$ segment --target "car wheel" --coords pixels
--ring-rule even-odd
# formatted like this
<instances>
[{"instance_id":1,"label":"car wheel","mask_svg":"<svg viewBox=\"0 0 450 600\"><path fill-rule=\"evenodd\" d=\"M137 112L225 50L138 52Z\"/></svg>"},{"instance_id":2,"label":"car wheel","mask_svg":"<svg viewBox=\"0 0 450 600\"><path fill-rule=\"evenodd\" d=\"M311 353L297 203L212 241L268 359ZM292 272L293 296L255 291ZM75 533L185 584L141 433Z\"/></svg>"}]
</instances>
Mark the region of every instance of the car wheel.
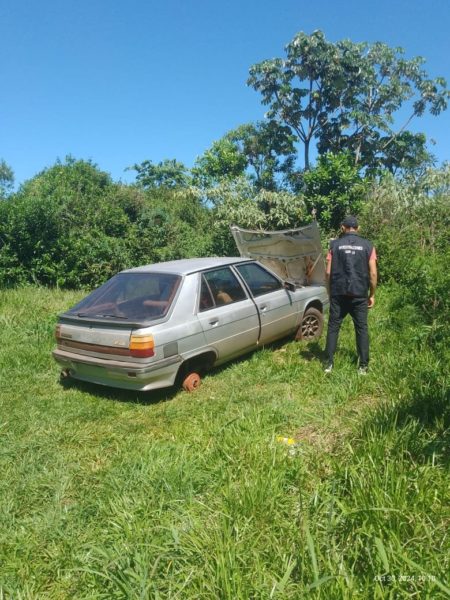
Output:
<instances>
[{"instance_id":1,"label":"car wheel","mask_svg":"<svg viewBox=\"0 0 450 600\"><path fill-rule=\"evenodd\" d=\"M194 391L200 386L201 382L201 378L199 374L194 372L190 372L185 378L182 383L182 387L185 391L189 392L193 392Z\"/></svg>"},{"instance_id":2,"label":"car wheel","mask_svg":"<svg viewBox=\"0 0 450 600\"><path fill-rule=\"evenodd\" d=\"M323 315L317 308L309 307L304 314L300 326L297 331L295 338L298 341L311 341L317 339L321 336L323 329Z\"/></svg>"}]
</instances>

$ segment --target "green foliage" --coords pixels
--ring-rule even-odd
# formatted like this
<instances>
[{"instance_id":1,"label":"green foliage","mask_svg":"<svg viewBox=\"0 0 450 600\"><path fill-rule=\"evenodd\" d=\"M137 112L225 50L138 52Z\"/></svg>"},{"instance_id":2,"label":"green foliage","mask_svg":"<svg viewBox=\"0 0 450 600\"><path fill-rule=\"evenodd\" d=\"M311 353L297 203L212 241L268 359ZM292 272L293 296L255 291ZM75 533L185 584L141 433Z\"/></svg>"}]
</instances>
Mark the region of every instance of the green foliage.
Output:
<instances>
[{"instance_id":1,"label":"green foliage","mask_svg":"<svg viewBox=\"0 0 450 600\"><path fill-rule=\"evenodd\" d=\"M258 190L263 189L270 191L276 191L281 187L285 187L292 172L295 158L294 138L288 127L280 125L274 121L245 124L228 133L225 137L237 144L246 161L247 170L250 178Z\"/></svg>"},{"instance_id":2,"label":"green foliage","mask_svg":"<svg viewBox=\"0 0 450 600\"><path fill-rule=\"evenodd\" d=\"M248 83L262 95L262 103L269 106L268 117L290 128L304 148L304 167L309 169L311 144L317 139L319 153L349 151L357 164L374 169L386 164L390 169L405 166L405 152L398 146L407 141L415 166L425 151L423 145L418 139L407 139L413 135L404 131L412 118L422 116L427 109L434 116L446 109L450 93L443 78L430 79L422 67L424 60L420 57L409 60L404 58L404 51L399 48L393 49L382 43L355 43L345 40L334 43L328 42L321 31L314 31L310 36L300 31L286 47L286 59L266 60L251 67ZM395 127L395 117L401 110L407 114L407 121Z\"/></svg>"},{"instance_id":3,"label":"green foliage","mask_svg":"<svg viewBox=\"0 0 450 600\"><path fill-rule=\"evenodd\" d=\"M363 211L362 227L376 245L379 256L379 268L381 282L395 282L402 286L401 304L409 303L420 308L423 322L432 325L429 334L441 336L444 328L449 334L450 330L446 322L450 307L450 271L446 267L450 259L450 165L445 165L441 170L428 170L420 179L400 182L391 177L387 177L379 184L375 186L371 196Z\"/></svg>"},{"instance_id":4,"label":"green foliage","mask_svg":"<svg viewBox=\"0 0 450 600\"><path fill-rule=\"evenodd\" d=\"M163 188L171 188L186 187L190 182L190 177L187 169L183 163L173 159L166 159L155 165L151 160L147 160L128 168L137 172L136 180L139 185L146 189Z\"/></svg>"},{"instance_id":5,"label":"green foliage","mask_svg":"<svg viewBox=\"0 0 450 600\"><path fill-rule=\"evenodd\" d=\"M146 198L146 205L137 222L137 230L136 241L138 246L135 250L137 258L137 264L208 255L211 251L211 214L202 204L200 195L195 188L187 188L174 191L164 190L149 192Z\"/></svg>"},{"instance_id":6,"label":"green foliage","mask_svg":"<svg viewBox=\"0 0 450 600\"><path fill-rule=\"evenodd\" d=\"M316 31L310 36L300 32L286 48L287 60L277 59L266 60L251 67L248 84L261 93L263 104L270 106L267 116L290 128L304 147L305 168L309 169L310 161L309 157L311 141L316 137L324 121L335 109L338 102L339 90L342 86L337 84L341 77L340 70L334 60L334 49L332 44L326 41L322 32ZM300 87L295 87L296 80L300 83Z\"/></svg>"},{"instance_id":7,"label":"green foliage","mask_svg":"<svg viewBox=\"0 0 450 600\"><path fill-rule=\"evenodd\" d=\"M0 224L1 254L1 285L9 284L20 281L33 281L45 284L76 287L99 283L116 271L118 266L123 268L130 260L126 241L127 219L120 207L108 203L106 198L113 185L109 176L96 168L93 164L68 158L65 164L58 162L55 166L44 171L22 186L18 193L9 199L6 219Z\"/></svg>"},{"instance_id":8,"label":"green foliage","mask_svg":"<svg viewBox=\"0 0 450 600\"><path fill-rule=\"evenodd\" d=\"M308 216L316 210L315 215L320 225L325 232L335 234L337 233L345 215L350 214L359 214L367 195L368 182L360 174L359 170L354 164L350 155L346 153L336 155L329 153L319 157L317 165L303 174L305 203Z\"/></svg>"},{"instance_id":9,"label":"green foliage","mask_svg":"<svg viewBox=\"0 0 450 600\"><path fill-rule=\"evenodd\" d=\"M9 165L2 159L0 162L0 200L4 199L11 193L14 183L14 175L13 171Z\"/></svg>"},{"instance_id":10,"label":"green foliage","mask_svg":"<svg viewBox=\"0 0 450 600\"><path fill-rule=\"evenodd\" d=\"M230 226L234 224L249 229L272 230L286 229L299 226L301 224L304 213L304 203L303 199L288 192L273 192L265 190L258 191L247 178L241 178L234 181L225 182L207 191L207 199L213 206L213 234L212 249L215 254L232 256L236 255L236 247L230 231Z\"/></svg>"},{"instance_id":11,"label":"green foliage","mask_svg":"<svg viewBox=\"0 0 450 600\"><path fill-rule=\"evenodd\" d=\"M0 204L0 286L29 282L67 287L94 287L120 270L141 264L208 253L210 239L208 222L209 213L187 188L182 194L166 188L149 191L147 196L142 190L113 183L108 175L98 170L93 164L69 158L64 165L59 163L41 173L21 187L19 192Z\"/></svg>"},{"instance_id":12,"label":"green foliage","mask_svg":"<svg viewBox=\"0 0 450 600\"><path fill-rule=\"evenodd\" d=\"M241 152L237 143L226 137L214 142L211 147L200 157L198 157L192 170L194 185L207 188L226 180L232 180L244 174L247 163L245 156Z\"/></svg>"},{"instance_id":13,"label":"green foliage","mask_svg":"<svg viewBox=\"0 0 450 600\"><path fill-rule=\"evenodd\" d=\"M293 168L295 157L294 139L288 127L282 126L274 121L244 124L229 132L221 139L213 143L212 147L198 158L192 170L194 184L205 189L219 184L227 180L232 180L238 177L247 176L257 190L265 189L269 191L275 191L289 185L288 180Z\"/></svg>"},{"instance_id":14,"label":"green foliage","mask_svg":"<svg viewBox=\"0 0 450 600\"><path fill-rule=\"evenodd\" d=\"M393 174L410 174L419 173L432 166L434 159L432 155L426 150L426 136L423 134L414 134L408 131L405 131L384 141L382 166Z\"/></svg>"}]
</instances>

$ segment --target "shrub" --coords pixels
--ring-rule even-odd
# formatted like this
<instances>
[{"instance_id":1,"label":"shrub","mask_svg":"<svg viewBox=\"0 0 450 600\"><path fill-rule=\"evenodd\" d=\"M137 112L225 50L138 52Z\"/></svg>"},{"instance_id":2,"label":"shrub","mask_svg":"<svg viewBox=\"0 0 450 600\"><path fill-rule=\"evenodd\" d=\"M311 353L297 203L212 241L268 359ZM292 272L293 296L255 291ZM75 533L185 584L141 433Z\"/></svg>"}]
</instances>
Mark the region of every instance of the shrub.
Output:
<instances>
[{"instance_id":1,"label":"shrub","mask_svg":"<svg viewBox=\"0 0 450 600\"><path fill-rule=\"evenodd\" d=\"M266 230L277 230L297 227L301 224L304 213L304 202L302 197L294 195L288 192L272 192L265 190L258 191L246 178L241 178L234 181L225 182L207 191L207 199L213 206L213 216L214 220L212 245L214 253L221 255L236 255L236 247L230 229L230 225L237 225L244 228Z\"/></svg>"},{"instance_id":2,"label":"shrub","mask_svg":"<svg viewBox=\"0 0 450 600\"><path fill-rule=\"evenodd\" d=\"M368 182L364 180L350 155L345 153L337 154L328 153L319 157L317 164L314 168L304 173L303 178L306 210L308 215L315 211L317 220L325 232L336 233L340 226L346 214L355 214L359 213L367 196Z\"/></svg>"},{"instance_id":3,"label":"shrub","mask_svg":"<svg viewBox=\"0 0 450 600\"><path fill-rule=\"evenodd\" d=\"M402 286L402 302L416 305L420 310L425 323L432 325L434 333L440 332L438 337L442 335L450 306L450 273L447 266L450 255L450 169L448 165L439 170L430 170L419 181L400 182L389 176L375 186L362 214L362 228L376 245L379 259L380 282L394 281Z\"/></svg>"},{"instance_id":4,"label":"shrub","mask_svg":"<svg viewBox=\"0 0 450 600\"><path fill-rule=\"evenodd\" d=\"M63 165L59 162L22 186L19 192L0 204L0 287L30 282L74 288L97 286L119 270L141 264L209 253L210 248L209 213L196 196L188 191L156 190L147 193L135 187L112 183L108 174L101 172L92 163L68 158Z\"/></svg>"}]
</instances>

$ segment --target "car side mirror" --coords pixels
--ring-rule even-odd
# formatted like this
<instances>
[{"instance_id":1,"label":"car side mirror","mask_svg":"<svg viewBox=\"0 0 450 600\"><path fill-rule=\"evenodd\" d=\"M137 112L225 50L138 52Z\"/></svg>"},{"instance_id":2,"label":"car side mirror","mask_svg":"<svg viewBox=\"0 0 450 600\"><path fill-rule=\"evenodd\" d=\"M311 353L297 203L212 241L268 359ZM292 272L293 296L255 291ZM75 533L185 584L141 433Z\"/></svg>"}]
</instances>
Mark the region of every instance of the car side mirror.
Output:
<instances>
[{"instance_id":1,"label":"car side mirror","mask_svg":"<svg viewBox=\"0 0 450 600\"><path fill-rule=\"evenodd\" d=\"M294 292L296 288L294 283L288 281L284 281L284 288L289 291Z\"/></svg>"}]
</instances>

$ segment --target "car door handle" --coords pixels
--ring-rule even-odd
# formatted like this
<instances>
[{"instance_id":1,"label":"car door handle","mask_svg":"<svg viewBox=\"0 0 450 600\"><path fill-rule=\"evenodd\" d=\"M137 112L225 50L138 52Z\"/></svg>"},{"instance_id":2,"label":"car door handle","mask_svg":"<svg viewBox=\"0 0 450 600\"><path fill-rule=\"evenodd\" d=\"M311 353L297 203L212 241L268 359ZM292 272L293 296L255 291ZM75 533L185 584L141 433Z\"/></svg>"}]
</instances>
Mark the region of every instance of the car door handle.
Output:
<instances>
[{"instance_id":1,"label":"car door handle","mask_svg":"<svg viewBox=\"0 0 450 600\"><path fill-rule=\"evenodd\" d=\"M260 305L259 308L261 312L263 312L267 311L267 307L268 309L267 305L263 304L265 305Z\"/></svg>"},{"instance_id":2,"label":"car door handle","mask_svg":"<svg viewBox=\"0 0 450 600\"><path fill-rule=\"evenodd\" d=\"M213 327L218 325L219 321L219 319L213 319L209 321L209 324Z\"/></svg>"}]
</instances>

